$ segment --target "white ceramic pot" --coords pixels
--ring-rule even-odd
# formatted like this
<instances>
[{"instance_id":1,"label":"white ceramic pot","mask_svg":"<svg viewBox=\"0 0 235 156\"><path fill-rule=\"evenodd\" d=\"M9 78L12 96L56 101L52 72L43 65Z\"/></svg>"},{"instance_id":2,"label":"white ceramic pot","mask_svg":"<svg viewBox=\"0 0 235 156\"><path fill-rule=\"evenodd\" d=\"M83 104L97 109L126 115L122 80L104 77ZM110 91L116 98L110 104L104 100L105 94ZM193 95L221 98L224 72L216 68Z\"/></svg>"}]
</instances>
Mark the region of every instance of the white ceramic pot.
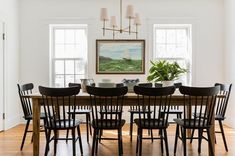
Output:
<instances>
[{"instance_id":1,"label":"white ceramic pot","mask_svg":"<svg viewBox=\"0 0 235 156\"><path fill-rule=\"evenodd\" d=\"M93 79L80 79L81 81L81 86L82 92L87 92L86 87L88 85L90 85L95 82L94 81Z\"/></svg>"},{"instance_id":2,"label":"white ceramic pot","mask_svg":"<svg viewBox=\"0 0 235 156\"><path fill-rule=\"evenodd\" d=\"M174 81L162 81L162 83L163 87L172 86L174 85Z\"/></svg>"}]
</instances>

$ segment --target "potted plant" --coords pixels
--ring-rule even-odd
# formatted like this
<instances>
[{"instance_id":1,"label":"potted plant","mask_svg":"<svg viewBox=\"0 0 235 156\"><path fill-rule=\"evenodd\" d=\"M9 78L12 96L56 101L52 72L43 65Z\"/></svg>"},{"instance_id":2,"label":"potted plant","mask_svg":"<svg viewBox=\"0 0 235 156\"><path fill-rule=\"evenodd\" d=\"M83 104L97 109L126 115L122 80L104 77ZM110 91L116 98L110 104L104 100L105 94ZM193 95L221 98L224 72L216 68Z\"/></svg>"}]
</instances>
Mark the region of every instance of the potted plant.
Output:
<instances>
[{"instance_id":1,"label":"potted plant","mask_svg":"<svg viewBox=\"0 0 235 156\"><path fill-rule=\"evenodd\" d=\"M183 73L187 73L188 71L188 70L183 68L176 62L171 63L165 60L160 60L155 62L151 61L152 66L149 71L149 76L148 74L147 80L149 81L160 82L158 81L162 82L163 86L170 86L174 84L174 80L178 79Z\"/></svg>"}]
</instances>

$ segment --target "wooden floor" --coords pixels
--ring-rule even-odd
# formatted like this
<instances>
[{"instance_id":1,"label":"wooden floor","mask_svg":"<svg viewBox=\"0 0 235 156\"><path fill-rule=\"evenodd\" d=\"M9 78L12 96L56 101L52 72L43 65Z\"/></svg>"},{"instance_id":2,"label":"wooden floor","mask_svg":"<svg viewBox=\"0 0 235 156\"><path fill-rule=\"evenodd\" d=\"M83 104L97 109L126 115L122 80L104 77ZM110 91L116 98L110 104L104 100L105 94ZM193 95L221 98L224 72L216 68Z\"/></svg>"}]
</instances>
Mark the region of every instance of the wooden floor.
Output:
<instances>
[{"instance_id":1,"label":"wooden floor","mask_svg":"<svg viewBox=\"0 0 235 156\"><path fill-rule=\"evenodd\" d=\"M32 148L33 147L30 142L31 138L31 134L28 135L23 151L19 151L24 128L24 125L19 125L5 132L0 132L0 156L32 156L33 153ZM222 140L220 134L217 134L216 156L235 156L235 130L231 129L232 128L225 127L226 135L228 143L229 152L225 152ZM126 125L123 129L123 136L124 156L132 156L136 155L135 153L136 139L136 134L134 131L134 140L130 143L129 130L129 125ZM117 147L118 147L117 141L110 141L104 140L99 146L98 155L103 156L118 155ZM159 140L155 140L153 143L149 140L143 140L143 156L156 156L161 155L160 148L160 144ZM200 154L197 153L197 139L192 144L188 143L188 156L207 156L207 142L203 140L202 147L202 153ZM62 156L72 155L72 146L70 141L67 145L64 141L59 141L57 155ZM84 156L89 156L91 151L92 139L88 145L86 138L85 126L83 124L81 128L82 130L82 135ZM168 129L168 136L170 155L173 155L174 140L175 126L170 126ZM45 138L44 134L42 132L41 134L40 155L44 155ZM177 156L182 156L182 147L181 142L179 142L177 152ZM116 131L104 131L104 136L117 135ZM53 155L53 143L51 143L50 149L51 149L48 155ZM79 146L77 141L77 155L81 155L80 154ZM153 133L156 135L159 133L157 131ZM63 131L60 135L64 135Z\"/></svg>"}]
</instances>

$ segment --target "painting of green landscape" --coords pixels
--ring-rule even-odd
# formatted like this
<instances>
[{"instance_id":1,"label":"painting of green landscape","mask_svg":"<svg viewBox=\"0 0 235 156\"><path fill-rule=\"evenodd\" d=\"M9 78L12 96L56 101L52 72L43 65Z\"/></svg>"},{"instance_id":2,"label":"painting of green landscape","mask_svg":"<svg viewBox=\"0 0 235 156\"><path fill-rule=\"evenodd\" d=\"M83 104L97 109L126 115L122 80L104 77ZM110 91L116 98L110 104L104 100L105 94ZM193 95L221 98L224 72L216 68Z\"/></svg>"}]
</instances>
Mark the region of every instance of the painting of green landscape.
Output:
<instances>
[{"instance_id":1,"label":"painting of green landscape","mask_svg":"<svg viewBox=\"0 0 235 156\"><path fill-rule=\"evenodd\" d=\"M103 73L108 74L121 73L132 74L136 73L137 74L144 73L144 49L145 45L144 40L97 40L97 73Z\"/></svg>"}]
</instances>

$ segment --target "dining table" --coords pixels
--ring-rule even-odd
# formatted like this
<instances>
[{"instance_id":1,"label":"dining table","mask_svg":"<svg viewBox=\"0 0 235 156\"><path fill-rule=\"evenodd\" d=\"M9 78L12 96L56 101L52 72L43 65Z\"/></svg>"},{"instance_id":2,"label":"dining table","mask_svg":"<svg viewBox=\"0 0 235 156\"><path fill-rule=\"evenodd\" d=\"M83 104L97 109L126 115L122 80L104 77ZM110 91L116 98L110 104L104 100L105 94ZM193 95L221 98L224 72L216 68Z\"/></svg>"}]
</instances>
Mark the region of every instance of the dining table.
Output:
<instances>
[{"instance_id":1,"label":"dining table","mask_svg":"<svg viewBox=\"0 0 235 156\"><path fill-rule=\"evenodd\" d=\"M33 111L33 156L38 156L40 155L39 151L40 147L40 117L42 101L42 96L38 93L35 93L25 96L32 99ZM137 105L137 100L138 96L134 93L127 93L125 96L125 98L123 106L132 106ZM183 106L184 104L184 96L177 91L173 94L171 98L171 105L179 106ZM90 105L90 96L88 93L84 92L80 92L76 97L78 102L77 101L78 105ZM210 132L211 139L214 140L215 138L215 132L214 134L215 128L214 123L211 127ZM192 112L190 107L188 107L187 112L187 116L192 115L191 112ZM213 150L215 153L215 143L216 142L212 141ZM210 150L208 150L208 156L211 156ZM186 132L189 133L186 135L190 136L191 132L190 131ZM213 124L215 120L213 116Z\"/></svg>"}]
</instances>

